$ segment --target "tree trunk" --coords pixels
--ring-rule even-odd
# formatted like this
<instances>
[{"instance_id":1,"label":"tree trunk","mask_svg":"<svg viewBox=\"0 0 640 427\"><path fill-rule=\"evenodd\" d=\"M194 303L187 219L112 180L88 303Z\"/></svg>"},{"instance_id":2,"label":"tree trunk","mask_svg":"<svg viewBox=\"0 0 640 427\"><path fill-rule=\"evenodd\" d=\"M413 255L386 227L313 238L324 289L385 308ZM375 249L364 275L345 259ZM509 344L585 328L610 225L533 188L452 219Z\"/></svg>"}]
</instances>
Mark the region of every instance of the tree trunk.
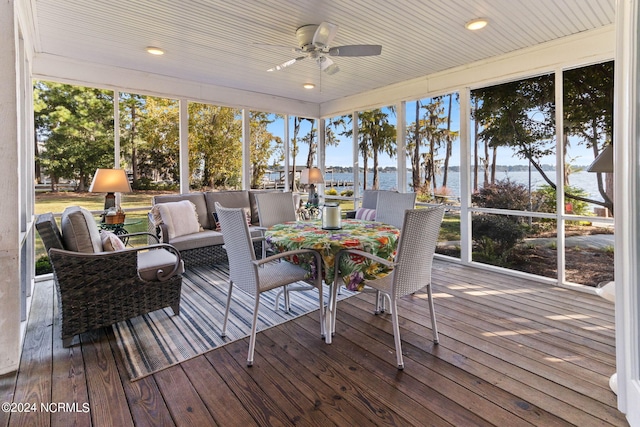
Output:
<instances>
[{"instance_id":1,"label":"tree trunk","mask_svg":"<svg viewBox=\"0 0 640 427\"><path fill-rule=\"evenodd\" d=\"M412 181L414 192L418 191L420 187L420 120L420 102L416 100L415 120L415 124L414 141L415 145L412 160Z\"/></svg>"},{"instance_id":2,"label":"tree trunk","mask_svg":"<svg viewBox=\"0 0 640 427\"><path fill-rule=\"evenodd\" d=\"M379 189L379 183L378 162L378 151L374 149L373 154L373 178L372 189L377 190Z\"/></svg>"},{"instance_id":3,"label":"tree trunk","mask_svg":"<svg viewBox=\"0 0 640 427\"><path fill-rule=\"evenodd\" d=\"M35 162L35 175L36 183L42 183L42 179L40 162L37 160ZM34 155L35 159L39 158L39 152L37 135L35 131L34 132Z\"/></svg>"},{"instance_id":4,"label":"tree trunk","mask_svg":"<svg viewBox=\"0 0 640 427\"><path fill-rule=\"evenodd\" d=\"M491 172L491 176L490 180L491 184L495 184L496 182L496 176L497 156L497 148L495 145L493 148L492 157Z\"/></svg>"},{"instance_id":5,"label":"tree trunk","mask_svg":"<svg viewBox=\"0 0 640 427\"><path fill-rule=\"evenodd\" d=\"M484 174L484 184L482 184L486 187L489 183L489 159L490 161L489 152L489 145L487 141L485 141L484 144L484 157L483 162Z\"/></svg>"}]
</instances>

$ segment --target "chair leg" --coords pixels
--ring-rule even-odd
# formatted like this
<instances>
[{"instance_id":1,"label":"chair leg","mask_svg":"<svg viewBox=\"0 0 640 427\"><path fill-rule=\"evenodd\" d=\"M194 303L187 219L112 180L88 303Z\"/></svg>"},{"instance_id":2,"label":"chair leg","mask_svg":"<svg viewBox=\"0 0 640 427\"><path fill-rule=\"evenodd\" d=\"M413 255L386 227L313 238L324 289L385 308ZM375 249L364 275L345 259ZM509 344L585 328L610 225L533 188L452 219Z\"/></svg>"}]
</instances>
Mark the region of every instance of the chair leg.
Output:
<instances>
[{"instance_id":1,"label":"chair leg","mask_svg":"<svg viewBox=\"0 0 640 427\"><path fill-rule=\"evenodd\" d=\"M253 316L252 327L250 338L248 354L247 361L247 366L251 367L253 365L255 345L257 329L258 313L259 307L260 293L256 293L255 298L255 303Z\"/></svg>"},{"instance_id":2,"label":"chair leg","mask_svg":"<svg viewBox=\"0 0 640 427\"><path fill-rule=\"evenodd\" d=\"M230 308L233 284L230 280L229 284L227 297L227 301L226 305L224 318L223 322L223 326L222 330L221 337L226 337L226 331L228 320L228 319Z\"/></svg>"},{"instance_id":3,"label":"chair leg","mask_svg":"<svg viewBox=\"0 0 640 427\"><path fill-rule=\"evenodd\" d=\"M171 306L172 311L174 315L179 315L180 313L180 301L178 301L178 302L172 305Z\"/></svg>"},{"instance_id":4,"label":"chair leg","mask_svg":"<svg viewBox=\"0 0 640 427\"><path fill-rule=\"evenodd\" d=\"M432 294L432 287L430 283L427 287L428 297L432 327L434 341L435 345L439 343L439 337L438 333L436 320L435 309Z\"/></svg>"},{"instance_id":5,"label":"chair leg","mask_svg":"<svg viewBox=\"0 0 640 427\"><path fill-rule=\"evenodd\" d=\"M376 315L380 314L384 311L384 307L382 306L381 305L381 292L378 290L376 290L375 295L375 307L374 314Z\"/></svg>"},{"instance_id":6,"label":"chair leg","mask_svg":"<svg viewBox=\"0 0 640 427\"><path fill-rule=\"evenodd\" d=\"M324 310L324 297L323 292L322 281L321 278L318 285L317 283L319 295L319 306L320 322L320 326L321 338L325 340L326 334L326 323L325 318L326 314Z\"/></svg>"},{"instance_id":7,"label":"chair leg","mask_svg":"<svg viewBox=\"0 0 640 427\"><path fill-rule=\"evenodd\" d=\"M289 313L290 309L290 293L288 287L288 285L285 285L283 289L284 289L284 296L285 312L288 313Z\"/></svg>"},{"instance_id":8,"label":"chair leg","mask_svg":"<svg viewBox=\"0 0 640 427\"><path fill-rule=\"evenodd\" d=\"M397 309L396 299L393 296L391 299L391 307L392 311L391 313L394 338L396 350L397 362L397 366L400 370L404 369L403 359L401 346L401 342Z\"/></svg>"},{"instance_id":9,"label":"chair leg","mask_svg":"<svg viewBox=\"0 0 640 427\"><path fill-rule=\"evenodd\" d=\"M333 284L330 285L330 289L329 300L327 304L327 312L325 316L326 324L326 328L325 341L327 344L331 344L333 336L335 332L335 328L337 305L337 295L338 289L340 285L339 279L336 278Z\"/></svg>"}]
</instances>

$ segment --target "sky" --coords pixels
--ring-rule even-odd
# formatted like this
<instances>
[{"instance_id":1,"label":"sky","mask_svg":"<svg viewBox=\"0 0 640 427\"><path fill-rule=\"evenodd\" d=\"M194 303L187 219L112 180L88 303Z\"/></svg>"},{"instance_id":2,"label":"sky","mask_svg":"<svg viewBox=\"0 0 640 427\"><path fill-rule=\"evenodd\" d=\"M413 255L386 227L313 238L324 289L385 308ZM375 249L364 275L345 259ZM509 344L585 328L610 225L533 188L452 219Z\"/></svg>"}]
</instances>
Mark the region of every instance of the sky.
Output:
<instances>
[{"instance_id":1,"label":"sky","mask_svg":"<svg viewBox=\"0 0 640 427\"><path fill-rule=\"evenodd\" d=\"M353 162L352 153L352 143L351 138L339 136L340 142L338 146L327 146L325 156L327 166L351 166ZM593 153L574 139L568 151L568 156L574 164L588 166L593 160ZM528 165L528 160L515 157L512 150L505 148L499 148L497 164L502 165ZM452 117L451 130L460 131L460 108L459 103L454 96L452 107ZM284 139L284 119L279 119L269 126L269 131ZM451 166L460 166L459 138L454 141L450 162ZM392 158L383 152L379 157L379 166L383 168L387 166L397 167L396 157ZM415 102L406 102L406 120L407 124L415 122ZM300 144L300 151L296 158L296 165L305 164L308 153L308 145ZM301 124L300 136L306 135L312 126L307 120ZM555 154L541 158L541 164L555 164ZM398 119L395 114L389 113L390 122L395 125ZM290 117L290 138L293 138L293 119ZM444 158L444 149L440 149L439 158ZM447 106L448 98L446 98L443 107ZM424 105L427 100L422 100Z\"/></svg>"}]
</instances>

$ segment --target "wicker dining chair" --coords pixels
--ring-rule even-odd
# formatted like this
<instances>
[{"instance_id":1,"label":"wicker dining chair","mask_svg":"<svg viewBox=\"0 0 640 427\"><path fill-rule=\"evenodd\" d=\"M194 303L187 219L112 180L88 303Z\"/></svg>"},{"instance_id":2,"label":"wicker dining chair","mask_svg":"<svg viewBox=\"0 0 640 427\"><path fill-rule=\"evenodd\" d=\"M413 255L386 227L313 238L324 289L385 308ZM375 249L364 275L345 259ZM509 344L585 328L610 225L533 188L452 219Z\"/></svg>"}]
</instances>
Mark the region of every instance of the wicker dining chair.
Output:
<instances>
[{"instance_id":1,"label":"wicker dining chair","mask_svg":"<svg viewBox=\"0 0 640 427\"><path fill-rule=\"evenodd\" d=\"M315 259L315 265L321 268L320 254L316 251L305 249L284 252L258 260L257 261L244 212L240 209L223 207L216 202L216 210L219 219L229 262L229 287L221 336L225 338L233 288L234 284L241 290L253 296L255 300L247 362L248 366L253 366L260 296L264 292L299 281L307 280L309 272L301 267L288 262L274 262L284 257L303 254L311 254ZM325 337L325 323L321 272L316 270L312 285L319 290L320 336Z\"/></svg>"},{"instance_id":2,"label":"wicker dining chair","mask_svg":"<svg viewBox=\"0 0 640 427\"><path fill-rule=\"evenodd\" d=\"M381 222L392 225L401 230L402 231L405 210L411 209L415 208L416 193L401 193L389 191L380 191L377 193L376 214L375 220Z\"/></svg>"},{"instance_id":3,"label":"wicker dining chair","mask_svg":"<svg viewBox=\"0 0 640 427\"><path fill-rule=\"evenodd\" d=\"M441 223L444 215L444 206L439 206L431 208L407 210L404 215L403 228L395 260L391 262L364 251L347 249L340 252L336 258L336 267L340 265L341 258L350 255L355 255L368 258L392 268L392 272L388 275L378 279L365 281L368 286L389 296L391 303L391 313L396 351L398 369L404 369L398 320L397 305L398 298L414 293L426 286L432 326L433 338L435 345L439 341L432 295L431 276L432 264ZM336 290L341 278L338 267L336 270L330 300L330 312L329 325L327 333L327 342L331 341L332 334L335 330L336 304Z\"/></svg>"},{"instance_id":4,"label":"wicker dining chair","mask_svg":"<svg viewBox=\"0 0 640 427\"><path fill-rule=\"evenodd\" d=\"M404 218L404 214L406 210L415 208L416 193L400 193L393 191L377 191L376 216L375 220L381 222L392 225L397 228L402 232ZM375 312L378 314L386 311L386 301L380 292L376 292L376 305Z\"/></svg>"},{"instance_id":5,"label":"wicker dining chair","mask_svg":"<svg viewBox=\"0 0 640 427\"><path fill-rule=\"evenodd\" d=\"M281 192L271 192L259 193L255 195L256 204L258 209L259 221L259 226L263 231L274 225L290 221L296 221L297 218L293 193L289 192ZM285 312L289 312L290 308L290 291L301 291L313 289L313 286L300 286L290 287L286 285L275 295L274 306L274 310L278 310L279 306L280 296L284 293L284 300ZM266 240L263 240L262 249L262 258L266 257L268 248Z\"/></svg>"}]
</instances>

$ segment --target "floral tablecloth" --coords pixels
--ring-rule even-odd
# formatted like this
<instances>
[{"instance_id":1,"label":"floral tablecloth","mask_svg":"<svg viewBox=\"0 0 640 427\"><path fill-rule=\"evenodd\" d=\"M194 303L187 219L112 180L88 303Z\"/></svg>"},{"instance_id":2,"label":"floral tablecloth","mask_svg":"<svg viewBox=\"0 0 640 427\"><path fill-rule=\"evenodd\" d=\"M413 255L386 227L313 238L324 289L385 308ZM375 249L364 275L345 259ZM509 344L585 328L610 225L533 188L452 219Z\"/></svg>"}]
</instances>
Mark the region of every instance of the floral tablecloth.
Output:
<instances>
[{"instance_id":1,"label":"floral tablecloth","mask_svg":"<svg viewBox=\"0 0 640 427\"><path fill-rule=\"evenodd\" d=\"M334 277L335 257L339 251L346 248L362 250L392 261L395 256L399 233L398 229L390 225L377 222L348 219L342 219L342 230L323 230L320 221L298 222L290 222L274 225L266 231L266 240L273 250L280 252L304 248L309 249L314 249L320 252L323 262L323 275L326 283L331 283ZM389 274L389 269L364 257L352 255L350 258L343 257L340 267L341 274L348 289L361 291L367 279L375 279ZM301 256L294 256L289 261L299 265L314 273L311 263L311 257Z\"/></svg>"}]
</instances>

